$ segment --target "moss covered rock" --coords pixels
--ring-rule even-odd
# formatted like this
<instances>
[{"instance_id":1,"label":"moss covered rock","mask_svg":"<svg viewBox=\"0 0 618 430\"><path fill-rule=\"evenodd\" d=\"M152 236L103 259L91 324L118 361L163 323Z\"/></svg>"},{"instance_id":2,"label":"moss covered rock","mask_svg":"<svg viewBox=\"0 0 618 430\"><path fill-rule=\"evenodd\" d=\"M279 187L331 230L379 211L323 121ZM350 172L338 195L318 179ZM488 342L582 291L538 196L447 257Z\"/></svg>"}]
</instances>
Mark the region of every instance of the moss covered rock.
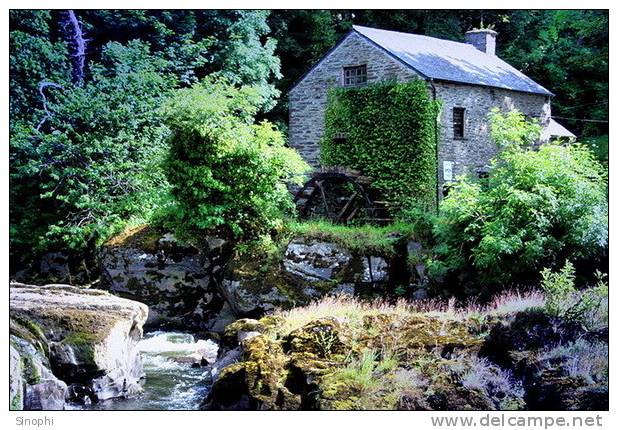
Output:
<instances>
[{"instance_id":1,"label":"moss covered rock","mask_svg":"<svg viewBox=\"0 0 618 430\"><path fill-rule=\"evenodd\" d=\"M102 285L115 294L147 304L150 308L148 324L160 326L206 329L213 329L208 324L223 308L225 301L217 292L215 284L211 281L221 270L229 256L229 243L219 238L205 236L199 244L193 245L178 240L172 235L144 225L126 231L112 239L102 246L99 257Z\"/></svg>"},{"instance_id":2,"label":"moss covered rock","mask_svg":"<svg viewBox=\"0 0 618 430\"><path fill-rule=\"evenodd\" d=\"M36 286L12 283L10 290L10 304L11 332L22 358L23 363L30 364L31 371L40 375L30 375L31 386L42 381L40 374L48 369L53 376L69 384L88 386L95 400L127 396L141 390L138 381L143 375L141 361L136 346L142 335L142 328L148 313L147 305L114 296L104 291L63 285ZM54 387L48 385L35 388L44 394Z\"/></svg>"},{"instance_id":3,"label":"moss covered rock","mask_svg":"<svg viewBox=\"0 0 618 430\"><path fill-rule=\"evenodd\" d=\"M243 341L243 362L233 364L223 369L214 384L208 398L206 408L211 409L293 409L300 404L300 397L292 395L283 384L287 375L286 366L287 360L278 342L276 342L264 335L258 335Z\"/></svg>"}]
</instances>

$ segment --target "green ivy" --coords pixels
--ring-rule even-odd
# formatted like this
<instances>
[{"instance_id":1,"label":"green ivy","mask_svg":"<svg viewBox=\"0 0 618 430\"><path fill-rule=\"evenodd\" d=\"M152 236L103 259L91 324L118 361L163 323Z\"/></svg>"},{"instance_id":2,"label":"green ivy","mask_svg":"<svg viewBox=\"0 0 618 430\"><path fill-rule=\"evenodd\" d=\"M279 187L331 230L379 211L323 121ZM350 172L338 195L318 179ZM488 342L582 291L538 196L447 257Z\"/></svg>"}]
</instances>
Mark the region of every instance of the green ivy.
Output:
<instances>
[{"instance_id":1,"label":"green ivy","mask_svg":"<svg viewBox=\"0 0 618 430\"><path fill-rule=\"evenodd\" d=\"M374 186L395 206L404 211L416 206L428 210L436 210L436 131L439 102L432 99L424 82L419 79L405 83L380 83L357 88L336 88L329 91L325 120L325 135L321 143L321 163L325 166L343 166L361 171L367 175L375 178ZM337 133L345 133L345 141L335 141Z\"/></svg>"}]
</instances>

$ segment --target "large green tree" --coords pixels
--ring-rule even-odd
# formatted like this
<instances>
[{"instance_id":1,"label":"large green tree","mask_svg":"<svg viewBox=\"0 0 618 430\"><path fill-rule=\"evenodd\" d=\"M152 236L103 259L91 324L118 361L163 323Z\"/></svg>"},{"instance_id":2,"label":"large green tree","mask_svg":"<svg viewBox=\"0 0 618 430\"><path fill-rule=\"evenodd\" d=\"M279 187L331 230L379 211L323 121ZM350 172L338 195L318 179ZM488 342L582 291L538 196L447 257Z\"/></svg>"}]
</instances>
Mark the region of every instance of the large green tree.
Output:
<instances>
[{"instance_id":1,"label":"large green tree","mask_svg":"<svg viewBox=\"0 0 618 430\"><path fill-rule=\"evenodd\" d=\"M268 11L146 11L142 10L26 11L13 10L10 14L10 217L12 262L20 264L37 254L51 250L73 250L80 252L89 249L131 220L149 215L169 188L160 163L166 148L167 127L162 122L160 107L179 88L194 84L206 76L220 76L235 86L251 86L256 92L255 106L259 112L271 109L279 93L272 82L279 77L280 66L267 22Z\"/></svg>"}]
</instances>

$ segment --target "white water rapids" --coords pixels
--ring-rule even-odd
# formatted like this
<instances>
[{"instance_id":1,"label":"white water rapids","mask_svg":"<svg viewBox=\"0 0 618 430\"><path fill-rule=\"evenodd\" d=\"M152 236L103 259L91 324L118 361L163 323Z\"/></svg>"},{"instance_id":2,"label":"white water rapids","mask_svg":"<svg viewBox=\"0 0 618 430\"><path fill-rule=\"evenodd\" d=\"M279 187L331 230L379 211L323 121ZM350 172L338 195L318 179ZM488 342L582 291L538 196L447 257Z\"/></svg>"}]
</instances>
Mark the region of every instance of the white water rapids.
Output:
<instances>
[{"instance_id":1,"label":"white water rapids","mask_svg":"<svg viewBox=\"0 0 618 430\"><path fill-rule=\"evenodd\" d=\"M189 364L175 361L174 358L192 357L198 360L203 357L211 363L216 359L218 348L217 344L209 340L195 340L193 335L185 333L156 331L148 334L137 345L141 353L145 375L143 382L143 392L134 398L112 400L98 403L85 407L89 409L110 410L191 410L198 409L199 405L208 392L209 386L207 381L208 371L205 367L194 368Z\"/></svg>"}]
</instances>

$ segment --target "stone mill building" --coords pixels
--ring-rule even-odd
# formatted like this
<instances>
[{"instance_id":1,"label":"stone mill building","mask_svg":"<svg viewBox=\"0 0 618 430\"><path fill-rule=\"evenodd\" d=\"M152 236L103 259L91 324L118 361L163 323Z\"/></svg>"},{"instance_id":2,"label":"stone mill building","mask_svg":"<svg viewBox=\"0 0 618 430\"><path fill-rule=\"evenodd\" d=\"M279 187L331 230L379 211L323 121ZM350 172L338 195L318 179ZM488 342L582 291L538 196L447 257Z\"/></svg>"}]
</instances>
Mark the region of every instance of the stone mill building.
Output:
<instances>
[{"instance_id":1,"label":"stone mill building","mask_svg":"<svg viewBox=\"0 0 618 430\"><path fill-rule=\"evenodd\" d=\"M360 86L384 80L402 82L416 78L425 79L430 95L442 101L442 108L439 120L438 153L438 181L440 186L464 172L482 174L497 151L496 145L490 140L487 117L492 108L498 107L504 110L517 109L530 118L536 118L543 127L542 141L554 137L573 138L575 136L551 118L551 92L496 56L496 32L486 29L466 32L466 43L462 43L425 36L358 26L353 26L352 30L298 81L289 92L289 142L314 168L319 165L320 141L324 132L324 120L328 89L335 86L349 87Z\"/></svg>"}]
</instances>

